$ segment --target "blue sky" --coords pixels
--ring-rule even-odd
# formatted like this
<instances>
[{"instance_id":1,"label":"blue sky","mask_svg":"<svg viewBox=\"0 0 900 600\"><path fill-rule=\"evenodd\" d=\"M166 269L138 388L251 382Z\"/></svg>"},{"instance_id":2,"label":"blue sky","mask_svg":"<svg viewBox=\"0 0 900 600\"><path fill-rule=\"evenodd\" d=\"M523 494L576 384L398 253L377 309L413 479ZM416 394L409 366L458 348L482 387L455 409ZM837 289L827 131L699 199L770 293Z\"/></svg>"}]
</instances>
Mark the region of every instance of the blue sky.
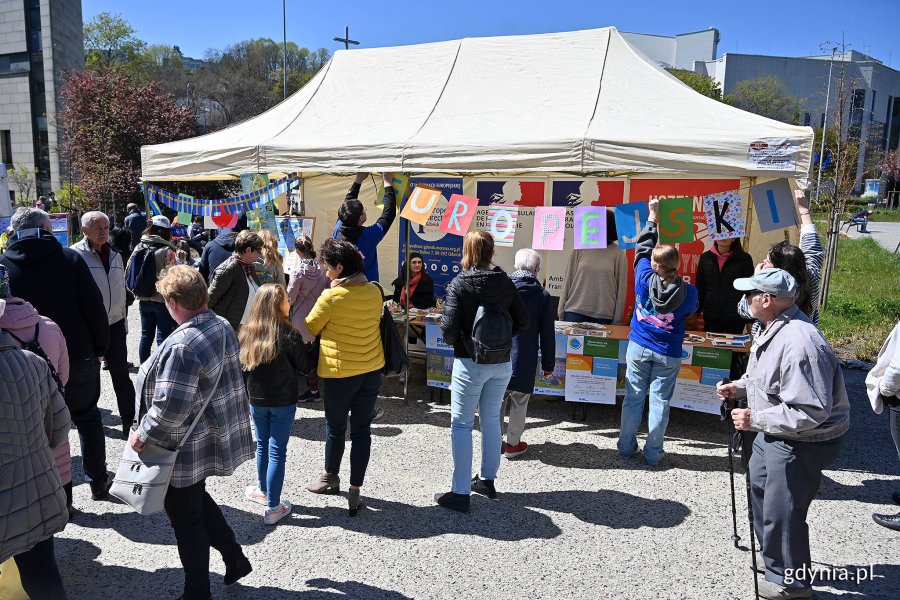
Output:
<instances>
[{"instance_id":1,"label":"blue sky","mask_svg":"<svg viewBox=\"0 0 900 600\"><path fill-rule=\"evenodd\" d=\"M343 35L345 25L349 25L351 38L361 41L360 48L401 45L470 37L550 32L613 26L625 31L670 35L715 27L720 30L719 55L727 52L795 56L820 53L819 46L828 41L840 41L842 32L851 48L870 54L895 68L900 68L900 36L895 29L900 21L900 0L761 0L747 2L732 0L707 1L703 0L662 1L654 0L492 0L443 2L400 0L388 2L347 0L318 2L287 0L288 39L311 49L324 47L331 51L343 47L331 38ZM84 21L103 11L121 14L146 42L179 45L185 55L202 58L207 48L221 49L237 41L266 36L280 41L282 34L282 0L82 0Z\"/></svg>"}]
</instances>

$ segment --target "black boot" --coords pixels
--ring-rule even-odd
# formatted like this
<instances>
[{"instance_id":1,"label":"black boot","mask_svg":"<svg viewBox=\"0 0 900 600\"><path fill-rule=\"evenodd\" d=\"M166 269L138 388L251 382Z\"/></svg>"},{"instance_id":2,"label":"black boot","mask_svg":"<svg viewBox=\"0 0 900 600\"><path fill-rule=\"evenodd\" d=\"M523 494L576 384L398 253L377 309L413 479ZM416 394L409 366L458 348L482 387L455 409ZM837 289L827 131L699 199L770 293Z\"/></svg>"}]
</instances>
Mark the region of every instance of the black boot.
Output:
<instances>
[{"instance_id":1,"label":"black boot","mask_svg":"<svg viewBox=\"0 0 900 600\"><path fill-rule=\"evenodd\" d=\"M470 495L458 494L451 491L441 495L439 494L435 495L435 500L439 505L459 512L468 513L470 509Z\"/></svg>"},{"instance_id":2,"label":"black boot","mask_svg":"<svg viewBox=\"0 0 900 600\"><path fill-rule=\"evenodd\" d=\"M893 502L898 505L900 505L900 492L893 492L892 497Z\"/></svg>"},{"instance_id":3,"label":"black boot","mask_svg":"<svg viewBox=\"0 0 900 600\"><path fill-rule=\"evenodd\" d=\"M226 565L226 570L223 581L226 586L232 585L240 579L252 572L252 566L248 559L244 556L241 556L233 565Z\"/></svg>"},{"instance_id":4,"label":"black boot","mask_svg":"<svg viewBox=\"0 0 900 600\"><path fill-rule=\"evenodd\" d=\"M483 495L491 499L497 499L497 494L494 483L494 480L481 479L479 476L475 476L472 480L471 488L473 492Z\"/></svg>"},{"instance_id":5,"label":"black boot","mask_svg":"<svg viewBox=\"0 0 900 600\"><path fill-rule=\"evenodd\" d=\"M888 515L873 513L873 519L877 524L896 531L900 531L900 513L893 515Z\"/></svg>"},{"instance_id":6,"label":"black boot","mask_svg":"<svg viewBox=\"0 0 900 600\"><path fill-rule=\"evenodd\" d=\"M101 481L93 480L90 483L91 494L93 500L98 501L104 500L108 497L110 489L114 480L107 474L107 478Z\"/></svg>"}]
</instances>

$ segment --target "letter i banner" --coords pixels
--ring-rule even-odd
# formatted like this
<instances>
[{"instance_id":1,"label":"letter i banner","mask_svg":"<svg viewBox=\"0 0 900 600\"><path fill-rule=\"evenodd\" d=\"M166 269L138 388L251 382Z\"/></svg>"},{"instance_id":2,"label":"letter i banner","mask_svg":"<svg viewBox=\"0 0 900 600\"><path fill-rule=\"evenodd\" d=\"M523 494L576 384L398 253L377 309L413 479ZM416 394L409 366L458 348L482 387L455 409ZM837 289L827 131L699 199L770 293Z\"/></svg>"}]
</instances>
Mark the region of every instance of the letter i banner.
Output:
<instances>
[{"instance_id":1,"label":"letter i banner","mask_svg":"<svg viewBox=\"0 0 900 600\"><path fill-rule=\"evenodd\" d=\"M464 236L468 230L471 221L475 215L478 205L478 199L457 194L452 194L442 220L439 226L439 231L459 236Z\"/></svg>"},{"instance_id":2,"label":"letter i banner","mask_svg":"<svg viewBox=\"0 0 900 600\"><path fill-rule=\"evenodd\" d=\"M488 230L494 239L495 247L513 247L517 226L518 207L503 205L491 205L488 209Z\"/></svg>"},{"instance_id":3,"label":"letter i banner","mask_svg":"<svg viewBox=\"0 0 900 600\"><path fill-rule=\"evenodd\" d=\"M787 179L783 178L749 187L756 212L758 229L763 233L792 227L798 223L795 211L790 185Z\"/></svg>"},{"instance_id":4,"label":"letter i banner","mask_svg":"<svg viewBox=\"0 0 900 600\"><path fill-rule=\"evenodd\" d=\"M429 187L418 184L412 191L400 215L403 218L421 225L426 225L429 218L436 207L442 195L440 191Z\"/></svg>"},{"instance_id":5,"label":"letter i banner","mask_svg":"<svg viewBox=\"0 0 900 600\"><path fill-rule=\"evenodd\" d=\"M693 212L693 202L691 198L682 197L680 198L669 198L661 200L659 210L659 243L668 244L694 241Z\"/></svg>"},{"instance_id":6,"label":"letter i banner","mask_svg":"<svg viewBox=\"0 0 900 600\"><path fill-rule=\"evenodd\" d=\"M745 236L745 214L738 190L734 190L703 196L705 218L708 229L709 238L713 241L731 238L739 238Z\"/></svg>"},{"instance_id":7,"label":"letter i banner","mask_svg":"<svg viewBox=\"0 0 900 600\"><path fill-rule=\"evenodd\" d=\"M536 207L535 212L532 248L536 250L562 250L564 244L566 211L566 207Z\"/></svg>"},{"instance_id":8,"label":"letter i banner","mask_svg":"<svg viewBox=\"0 0 900 600\"><path fill-rule=\"evenodd\" d=\"M613 207L617 231L619 249L624 250L636 247L638 236L641 230L645 225L649 216L648 202L634 202Z\"/></svg>"},{"instance_id":9,"label":"letter i banner","mask_svg":"<svg viewBox=\"0 0 900 600\"><path fill-rule=\"evenodd\" d=\"M601 206L588 206L586 207L575 207L574 212L574 249L602 249L607 247L607 227L606 208Z\"/></svg>"}]
</instances>

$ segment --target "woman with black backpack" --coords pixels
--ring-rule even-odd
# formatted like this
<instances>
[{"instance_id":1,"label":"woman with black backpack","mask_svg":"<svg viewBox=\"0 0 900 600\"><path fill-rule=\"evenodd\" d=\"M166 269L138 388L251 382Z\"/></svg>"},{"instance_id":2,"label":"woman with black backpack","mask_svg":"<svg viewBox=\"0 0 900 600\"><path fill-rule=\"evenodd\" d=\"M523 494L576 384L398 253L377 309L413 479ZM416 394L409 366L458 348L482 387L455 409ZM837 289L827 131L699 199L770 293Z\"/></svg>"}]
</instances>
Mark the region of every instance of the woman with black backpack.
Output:
<instances>
[{"instance_id":1,"label":"woman with black backpack","mask_svg":"<svg viewBox=\"0 0 900 600\"><path fill-rule=\"evenodd\" d=\"M501 433L500 412L505 390L512 374L510 358L513 336L529 326L530 316L511 279L498 267L491 268L494 251L494 240L489 233L478 230L466 234L463 245L462 272L447 286L442 325L445 342L453 345L455 357L451 382L451 436L454 467L451 491L435 497L439 505L461 512L468 512L470 505L470 492L474 491L492 499L496 498L494 479L500 464L501 448ZM482 434L482 459L480 473L470 479L473 455L472 434L476 407L479 411Z\"/></svg>"}]
</instances>

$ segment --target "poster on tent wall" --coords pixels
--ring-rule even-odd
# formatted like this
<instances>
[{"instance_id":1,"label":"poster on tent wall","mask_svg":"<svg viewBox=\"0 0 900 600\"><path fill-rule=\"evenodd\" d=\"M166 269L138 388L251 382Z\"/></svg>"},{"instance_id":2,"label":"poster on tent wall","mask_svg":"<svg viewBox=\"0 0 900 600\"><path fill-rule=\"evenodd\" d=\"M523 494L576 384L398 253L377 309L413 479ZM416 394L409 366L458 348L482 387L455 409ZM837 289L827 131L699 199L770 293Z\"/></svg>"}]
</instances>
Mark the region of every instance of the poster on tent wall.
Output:
<instances>
[{"instance_id":1,"label":"poster on tent wall","mask_svg":"<svg viewBox=\"0 0 900 600\"><path fill-rule=\"evenodd\" d=\"M586 207L610 207L622 204L625 198L628 180L622 178L554 178L550 183L550 205L555 206L566 206L566 230L562 252L548 252L544 255L545 261L543 272L546 288L552 295L559 296L562 292L567 265L575 244L575 207L583 214Z\"/></svg>"},{"instance_id":2,"label":"poster on tent wall","mask_svg":"<svg viewBox=\"0 0 900 600\"><path fill-rule=\"evenodd\" d=\"M410 235L409 251L422 253L427 271L434 281L435 295L439 298L444 298L446 285L459 273L462 254L462 237L440 231L440 227L451 196L463 193L463 181L461 177L412 177L411 185L420 184L442 192L437 205L424 225L399 219L400 228L397 270L391 279L399 275L399 270L405 259L406 253L407 233Z\"/></svg>"},{"instance_id":3,"label":"poster on tent wall","mask_svg":"<svg viewBox=\"0 0 900 600\"><path fill-rule=\"evenodd\" d=\"M709 237L703 196L736 190L740 189L740 179L633 179L629 181L629 202L646 202L652 198L692 198L694 241L676 244L680 253L680 274L694 284L700 256L713 244ZM634 303L634 283L633 270L629 269L629 284L625 315L631 315ZM633 263L634 250L628 250L629 265Z\"/></svg>"},{"instance_id":4,"label":"poster on tent wall","mask_svg":"<svg viewBox=\"0 0 900 600\"><path fill-rule=\"evenodd\" d=\"M566 369L564 397L566 401L601 404L615 404L619 364L619 340L608 338L577 335L568 335L566 341Z\"/></svg>"},{"instance_id":5,"label":"poster on tent wall","mask_svg":"<svg viewBox=\"0 0 900 600\"><path fill-rule=\"evenodd\" d=\"M301 235L308 235L310 239L314 239L315 226L316 221L315 217L276 217L275 219L278 231L278 249L279 253L283 258L283 265L285 273L291 275L301 259L295 250L294 240Z\"/></svg>"}]
</instances>

